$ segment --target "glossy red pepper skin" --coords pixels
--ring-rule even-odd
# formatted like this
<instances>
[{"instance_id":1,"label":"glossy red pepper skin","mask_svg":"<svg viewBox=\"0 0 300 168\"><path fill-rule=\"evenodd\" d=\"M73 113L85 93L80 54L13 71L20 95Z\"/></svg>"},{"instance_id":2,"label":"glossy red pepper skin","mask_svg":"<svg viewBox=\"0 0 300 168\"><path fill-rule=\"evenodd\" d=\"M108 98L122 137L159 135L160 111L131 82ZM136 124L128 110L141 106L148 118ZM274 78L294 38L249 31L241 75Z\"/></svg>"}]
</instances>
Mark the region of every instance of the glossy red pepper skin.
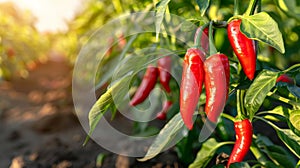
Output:
<instances>
[{"instance_id":1,"label":"glossy red pepper skin","mask_svg":"<svg viewBox=\"0 0 300 168\"><path fill-rule=\"evenodd\" d=\"M233 50L240 62L244 72L249 79L253 80L255 74L256 68L256 56L255 45L254 41L246 37L240 30L240 28L241 20L237 19L235 19L228 24L227 30L228 34L228 38L233 49Z\"/></svg>"},{"instance_id":2,"label":"glossy red pepper skin","mask_svg":"<svg viewBox=\"0 0 300 168\"><path fill-rule=\"evenodd\" d=\"M204 27L201 37L200 42L201 46L204 51L204 52L208 53L209 49L209 40L208 36L209 34L209 30L207 26L205 29ZM194 44L198 43L196 41L196 40L200 30L201 30L201 27L199 27L196 31L194 38Z\"/></svg>"},{"instance_id":3,"label":"glossy red pepper skin","mask_svg":"<svg viewBox=\"0 0 300 168\"><path fill-rule=\"evenodd\" d=\"M194 112L197 106L198 100L199 99L202 88L204 78L204 74L203 63L205 59L205 55L204 52L198 49L194 48L191 48L187 50L187 51L184 58L183 66L182 79L180 87L180 112L183 120L188 129L191 130L193 127L193 120L192 120Z\"/></svg>"},{"instance_id":4,"label":"glossy red pepper skin","mask_svg":"<svg viewBox=\"0 0 300 168\"><path fill-rule=\"evenodd\" d=\"M162 109L156 116L157 119L161 120L165 120L166 118L167 113L168 111L171 107L173 103L171 102L173 101L167 100L169 101L165 101L163 105Z\"/></svg>"},{"instance_id":5,"label":"glossy red pepper skin","mask_svg":"<svg viewBox=\"0 0 300 168\"><path fill-rule=\"evenodd\" d=\"M276 82L283 82L291 84L294 84L294 82L293 78L289 77L287 74L283 74L281 75L277 78Z\"/></svg>"},{"instance_id":6,"label":"glossy red pepper skin","mask_svg":"<svg viewBox=\"0 0 300 168\"><path fill-rule=\"evenodd\" d=\"M246 119L242 120L234 122L234 127L236 134L236 141L234 145L233 149L231 153L227 164L227 168L229 168L230 164L243 161L243 160L250 148L252 142L252 138L253 130L251 122L250 123L249 119Z\"/></svg>"},{"instance_id":7,"label":"glossy red pepper skin","mask_svg":"<svg viewBox=\"0 0 300 168\"><path fill-rule=\"evenodd\" d=\"M158 65L159 75L159 79L161 84L167 93L170 93L171 91L169 84L171 77L171 73L170 75L171 69L171 67L172 61L170 56L165 56L167 57L160 58L157 63Z\"/></svg>"},{"instance_id":8,"label":"glossy red pepper skin","mask_svg":"<svg viewBox=\"0 0 300 168\"><path fill-rule=\"evenodd\" d=\"M230 72L229 71L229 64L227 56L223 54L215 54L211 56L204 62L205 81L206 97L205 111L209 120L215 123L216 123L225 106L226 101L228 96L229 76Z\"/></svg>"},{"instance_id":9,"label":"glossy red pepper skin","mask_svg":"<svg viewBox=\"0 0 300 168\"><path fill-rule=\"evenodd\" d=\"M143 78L141 83L131 101L130 100L130 105L133 106L137 105L141 103L148 97L150 93L153 89L155 86L158 75L158 68L155 67L151 65L150 64L147 68L146 72Z\"/></svg>"}]
</instances>

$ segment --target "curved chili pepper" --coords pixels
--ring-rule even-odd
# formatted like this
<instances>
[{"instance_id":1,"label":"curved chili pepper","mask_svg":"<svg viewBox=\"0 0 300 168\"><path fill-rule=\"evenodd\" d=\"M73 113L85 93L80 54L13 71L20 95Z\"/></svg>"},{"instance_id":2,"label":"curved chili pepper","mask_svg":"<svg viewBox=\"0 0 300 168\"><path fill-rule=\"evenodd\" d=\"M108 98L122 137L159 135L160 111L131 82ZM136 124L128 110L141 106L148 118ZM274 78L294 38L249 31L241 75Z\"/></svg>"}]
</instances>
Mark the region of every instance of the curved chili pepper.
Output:
<instances>
[{"instance_id":1,"label":"curved chili pepper","mask_svg":"<svg viewBox=\"0 0 300 168\"><path fill-rule=\"evenodd\" d=\"M161 120L165 120L166 119L166 115L168 111L171 107L173 103L171 102L173 101L165 101L163 105L162 109L156 116L157 119Z\"/></svg>"},{"instance_id":2,"label":"curved chili pepper","mask_svg":"<svg viewBox=\"0 0 300 168\"><path fill-rule=\"evenodd\" d=\"M201 46L205 53L206 52L207 54L209 47L209 42L208 38L209 30L207 26L206 28L204 28L202 33L200 43L201 41ZM201 29L201 27L199 27L196 31L194 38L194 44L196 44L197 37Z\"/></svg>"},{"instance_id":3,"label":"curved chili pepper","mask_svg":"<svg viewBox=\"0 0 300 168\"><path fill-rule=\"evenodd\" d=\"M229 76L230 72L229 68L229 64L227 56L223 54L215 54L211 56L204 62L205 81L206 97L205 111L209 120L216 123L225 106L226 101L228 96Z\"/></svg>"},{"instance_id":4,"label":"curved chili pepper","mask_svg":"<svg viewBox=\"0 0 300 168\"><path fill-rule=\"evenodd\" d=\"M159 75L159 79L161 84L166 91L166 92L170 93L171 91L169 84L171 78L171 74L169 73L171 70L171 65L172 61L170 56L165 56L167 57L160 58L157 63L158 65Z\"/></svg>"},{"instance_id":5,"label":"curved chili pepper","mask_svg":"<svg viewBox=\"0 0 300 168\"><path fill-rule=\"evenodd\" d=\"M234 52L239 60L244 71L247 77L251 80L253 80L256 68L256 54L254 41L246 37L240 30L240 28L241 20L237 19L235 19L229 23L227 28L228 36L229 40Z\"/></svg>"},{"instance_id":6,"label":"curved chili pepper","mask_svg":"<svg viewBox=\"0 0 300 168\"><path fill-rule=\"evenodd\" d=\"M251 146L252 138L253 131L251 121L250 123L249 119L243 119L245 120L241 120L234 122L234 126L236 134L236 141L234 145L233 149L231 153L227 164L227 168L229 168L230 164L237 162L241 162L242 161L249 150L250 146Z\"/></svg>"},{"instance_id":7,"label":"curved chili pepper","mask_svg":"<svg viewBox=\"0 0 300 168\"><path fill-rule=\"evenodd\" d=\"M204 78L204 74L203 63L205 59L205 54L201 50L194 48L189 48L186 53L184 59L183 66L182 79L180 89L180 112L183 120L188 129L191 130L193 127L193 122L192 118L198 102L202 88Z\"/></svg>"},{"instance_id":8,"label":"curved chili pepper","mask_svg":"<svg viewBox=\"0 0 300 168\"><path fill-rule=\"evenodd\" d=\"M276 82L283 82L291 84L294 84L294 82L293 78L289 77L287 74L283 74L281 75L277 78Z\"/></svg>"},{"instance_id":9,"label":"curved chili pepper","mask_svg":"<svg viewBox=\"0 0 300 168\"><path fill-rule=\"evenodd\" d=\"M151 65L150 64L147 68L146 72L139 87L138 88L134 96L130 102L130 105L133 106L134 106L143 102L148 96L152 90L155 86L158 75L158 68L155 67Z\"/></svg>"}]
</instances>

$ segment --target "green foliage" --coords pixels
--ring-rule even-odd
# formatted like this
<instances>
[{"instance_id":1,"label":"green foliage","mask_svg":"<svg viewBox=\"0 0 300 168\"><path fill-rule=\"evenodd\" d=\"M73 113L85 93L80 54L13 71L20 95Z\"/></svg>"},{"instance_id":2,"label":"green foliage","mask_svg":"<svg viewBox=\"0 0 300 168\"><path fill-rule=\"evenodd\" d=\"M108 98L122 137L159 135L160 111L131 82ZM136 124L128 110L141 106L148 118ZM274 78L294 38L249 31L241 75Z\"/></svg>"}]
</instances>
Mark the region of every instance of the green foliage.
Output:
<instances>
[{"instance_id":1,"label":"green foliage","mask_svg":"<svg viewBox=\"0 0 300 168\"><path fill-rule=\"evenodd\" d=\"M245 106L250 117L251 118L252 118L262 104L265 98L271 89L275 86L277 77L279 73L266 70L263 70L255 79L248 90L245 96Z\"/></svg>"},{"instance_id":2,"label":"green foliage","mask_svg":"<svg viewBox=\"0 0 300 168\"><path fill-rule=\"evenodd\" d=\"M284 45L281 32L280 31L277 24L268 14L264 12L260 12L260 13L249 16L244 16L242 17L241 30L246 36L252 39L258 40L262 42L264 42L275 48L282 53L284 53L285 52Z\"/></svg>"}]
</instances>

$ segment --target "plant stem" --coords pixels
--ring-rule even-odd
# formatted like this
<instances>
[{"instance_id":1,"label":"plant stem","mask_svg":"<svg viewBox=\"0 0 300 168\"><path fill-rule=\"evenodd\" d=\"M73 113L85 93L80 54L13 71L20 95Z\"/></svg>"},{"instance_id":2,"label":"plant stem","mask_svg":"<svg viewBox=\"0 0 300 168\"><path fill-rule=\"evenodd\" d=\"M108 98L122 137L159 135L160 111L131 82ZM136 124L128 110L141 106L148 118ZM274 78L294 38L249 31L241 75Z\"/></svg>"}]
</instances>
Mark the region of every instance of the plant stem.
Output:
<instances>
[{"instance_id":1,"label":"plant stem","mask_svg":"<svg viewBox=\"0 0 300 168\"><path fill-rule=\"evenodd\" d=\"M234 14L233 12L234 16L239 14L239 4L238 0L234 0Z\"/></svg>"},{"instance_id":2,"label":"plant stem","mask_svg":"<svg viewBox=\"0 0 300 168\"><path fill-rule=\"evenodd\" d=\"M300 67L300 64L296 64L283 71L283 73L287 73L287 72L292 70L292 69Z\"/></svg>"},{"instance_id":3,"label":"plant stem","mask_svg":"<svg viewBox=\"0 0 300 168\"><path fill-rule=\"evenodd\" d=\"M270 92L266 95L276 99L288 104L293 105L291 106L296 106L298 110L299 107L300 109L300 103L294 101L278 95L271 92Z\"/></svg>"},{"instance_id":4,"label":"plant stem","mask_svg":"<svg viewBox=\"0 0 300 168\"><path fill-rule=\"evenodd\" d=\"M267 161L267 159L264 154L260 152L260 151L255 143L252 143L251 147L250 148L251 151L257 160L264 165L266 165Z\"/></svg>"},{"instance_id":5,"label":"plant stem","mask_svg":"<svg viewBox=\"0 0 300 168\"><path fill-rule=\"evenodd\" d=\"M226 118L232 121L233 123L235 120L236 119L232 116L225 113L220 114L225 118Z\"/></svg>"},{"instance_id":6,"label":"plant stem","mask_svg":"<svg viewBox=\"0 0 300 168\"><path fill-rule=\"evenodd\" d=\"M249 5L245 13L246 16L253 15L257 4L257 0L251 0Z\"/></svg>"},{"instance_id":7,"label":"plant stem","mask_svg":"<svg viewBox=\"0 0 300 168\"><path fill-rule=\"evenodd\" d=\"M212 34L213 30L213 22L212 20L209 24L209 55L213 55L213 54L217 53L215 47L213 40L213 32Z\"/></svg>"},{"instance_id":8,"label":"plant stem","mask_svg":"<svg viewBox=\"0 0 300 168\"><path fill-rule=\"evenodd\" d=\"M196 37L196 41L194 45L195 45L195 48L199 48L198 47L202 50L204 51L201 45L201 43L200 43L203 32L203 31L209 24L209 22L200 27L200 29Z\"/></svg>"},{"instance_id":9,"label":"plant stem","mask_svg":"<svg viewBox=\"0 0 300 168\"><path fill-rule=\"evenodd\" d=\"M240 90L237 90L237 118L242 118L243 116L244 113L245 115L244 107L244 102L243 104L244 100L243 102L244 95L244 92L246 91L242 90L238 89Z\"/></svg>"}]
</instances>

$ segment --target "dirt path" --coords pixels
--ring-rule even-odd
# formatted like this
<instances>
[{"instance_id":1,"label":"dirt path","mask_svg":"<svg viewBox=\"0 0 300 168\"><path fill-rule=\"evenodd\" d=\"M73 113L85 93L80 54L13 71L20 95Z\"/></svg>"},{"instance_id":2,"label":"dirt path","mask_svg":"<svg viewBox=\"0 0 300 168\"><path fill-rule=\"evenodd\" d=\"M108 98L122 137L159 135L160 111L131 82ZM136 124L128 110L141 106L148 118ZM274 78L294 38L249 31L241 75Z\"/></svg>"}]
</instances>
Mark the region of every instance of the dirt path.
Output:
<instances>
[{"instance_id":1,"label":"dirt path","mask_svg":"<svg viewBox=\"0 0 300 168\"><path fill-rule=\"evenodd\" d=\"M37 69L31 72L29 78L25 79L14 79L9 82L2 82L0 85L0 143L0 168L13 167L57 167L61 168L66 167L95 167L95 159L98 153L104 152L98 145L91 143L85 147L82 147L82 143L86 135L79 124L74 114L71 93L71 68L62 62L51 62L41 65Z\"/></svg>"},{"instance_id":2,"label":"dirt path","mask_svg":"<svg viewBox=\"0 0 300 168\"><path fill-rule=\"evenodd\" d=\"M0 82L0 168L67 168L71 167L78 168L89 168L96 167L96 159L99 153L103 153L107 156L102 165L105 168L111 168L116 167L120 168L137 167L143 168L152 167L156 168L167 167L178 167L177 159L174 153L167 152L147 162L142 163L137 162L135 158L129 158L110 153L106 151L92 141L90 141L86 147L81 147L86 135L74 114L71 93L71 85L72 69L63 62L59 62L49 61L48 63L38 66L37 69L30 72L30 76L26 79L16 78L9 82Z\"/></svg>"}]
</instances>

